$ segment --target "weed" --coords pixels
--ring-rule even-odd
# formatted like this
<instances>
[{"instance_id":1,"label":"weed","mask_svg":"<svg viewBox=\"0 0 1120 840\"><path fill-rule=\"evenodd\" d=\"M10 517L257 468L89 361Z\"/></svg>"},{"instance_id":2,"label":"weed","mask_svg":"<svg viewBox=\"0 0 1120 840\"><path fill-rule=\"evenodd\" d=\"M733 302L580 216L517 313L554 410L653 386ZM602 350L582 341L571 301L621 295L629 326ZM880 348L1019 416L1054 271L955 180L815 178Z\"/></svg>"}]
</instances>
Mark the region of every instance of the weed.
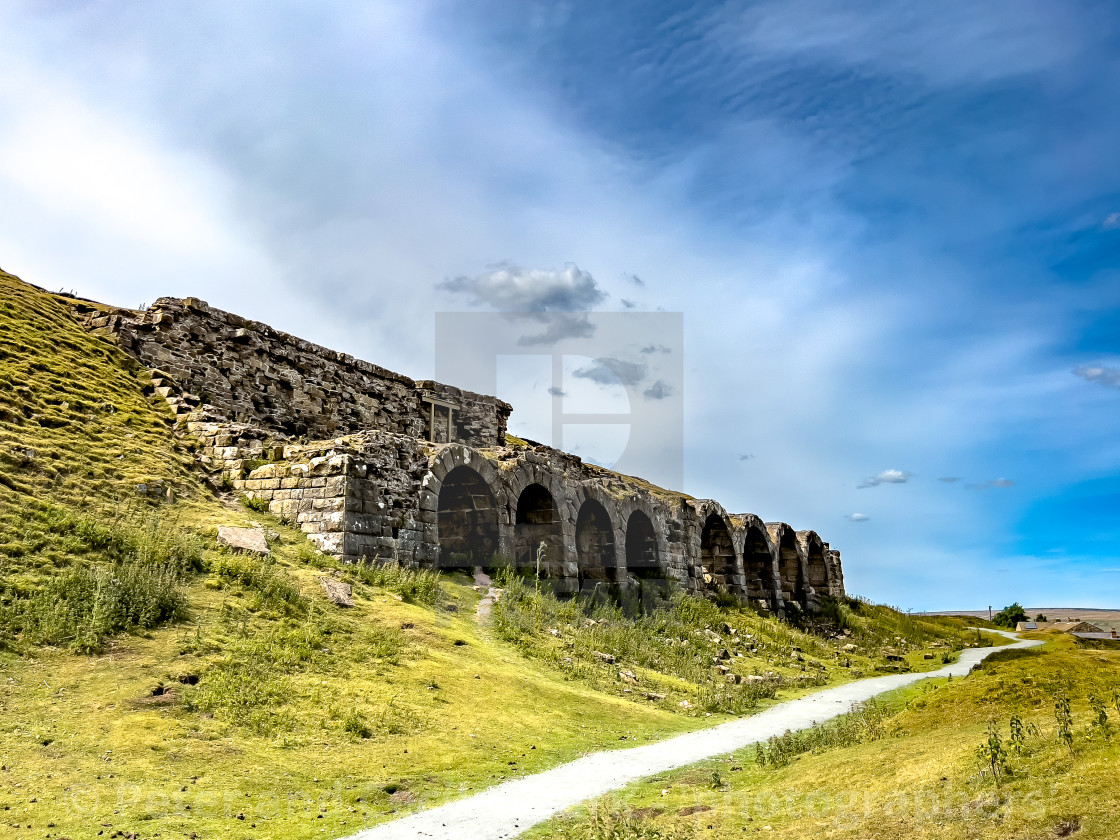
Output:
<instances>
[{"instance_id":1,"label":"weed","mask_svg":"<svg viewBox=\"0 0 1120 840\"><path fill-rule=\"evenodd\" d=\"M245 507L254 512L268 512L270 503L269 500L257 497L245 496L241 500Z\"/></svg>"},{"instance_id":2,"label":"weed","mask_svg":"<svg viewBox=\"0 0 1120 840\"><path fill-rule=\"evenodd\" d=\"M996 785L997 789L1001 787L1004 776L1009 775L1008 754L999 731L998 722L993 720L988 723L986 741L976 751L983 766L991 773Z\"/></svg>"},{"instance_id":3,"label":"weed","mask_svg":"<svg viewBox=\"0 0 1120 840\"><path fill-rule=\"evenodd\" d=\"M1063 694L1056 697L1055 704L1056 734L1058 741L1066 746L1071 753L1073 752L1073 723L1070 698L1068 694Z\"/></svg>"}]
</instances>

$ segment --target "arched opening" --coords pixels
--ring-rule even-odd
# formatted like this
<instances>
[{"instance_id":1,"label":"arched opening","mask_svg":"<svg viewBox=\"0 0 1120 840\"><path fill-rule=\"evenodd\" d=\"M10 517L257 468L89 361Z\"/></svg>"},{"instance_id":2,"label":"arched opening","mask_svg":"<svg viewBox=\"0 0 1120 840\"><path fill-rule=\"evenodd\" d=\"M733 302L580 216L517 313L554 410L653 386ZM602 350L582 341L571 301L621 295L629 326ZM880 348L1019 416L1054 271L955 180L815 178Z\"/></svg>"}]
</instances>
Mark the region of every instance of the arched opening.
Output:
<instances>
[{"instance_id":1,"label":"arched opening","mask_svg":"<svg viewBox=\"0 0 1120 840\"><path fill-rule=\"evenodd\" d=\"M783 599L787 603L795 603L805 606L805 596L804 585L796 543L796 536L791 529L784 527L780 529L780 536L778 548L780 581Z\"/></svg>"},{"instance_id":2,"label":"arched opening","mask_svg":"<svg viewBox=\"0 0 1120 840\"><path fill-rule=\"evenodd\" d=\"M494 497L486 483L476 471L467 466L453 468L442 481L438 499L437 523L440 549L439 568L470 570L476 566L489 567L498 548L498 512Z\"/></svg>"},{"instance_id":3,"label":"arched opening","mask_svg":"<svg viewBox=\"0 0 1120 840\"><path fill-rule=\"evenodd\" d=\"M713 513L706 519L701 536L701 561L706 573L712 577L712 585L719 589L729 591L740 583L737 569L735 552L729 531L721 516Z\"/></svg>"},{"instance_id":4,"label":"arched opening","mask_svg":"<svg viewBox=\"0 0 1120 840\"><path fill-rule=\"evenodd\" d=\"M516 559L519 567L536 574L538 554L543 543L544 548L540 558L540 572L542 577L553 577L559 571L553 567L559 560L559 548L562 542L558 512L552 494L542 484L532 483L524 489L518 499L515 520Z\"/></svg>"},{"instance_id":5,"label":"arched opening","mask_svg":"<svg viewBox=\"0 0 1120 840\"><path fill-rule=\"evenodd\" d=\"M635 510L629 517L626 528L626 571L637 579L650 579L665 578L659 562L657 539L651 520L643 511Z\"/></svg>"},{"instance_id":6,"label":"arched opening","mask_svg":"<svg viewBox=\"0 0 1120 840\"><path fill-rule=\"evenodd\" d=\"M824 544L816 534L810 533L806 540L806 568L808 583L818 597L829 594L828 571L825 555Z\"/></svg>"},{"instance_id":7,"label":"arched opening","mask_svg":"<svg viewBox=\"0 0 1120 840\"><path fill-rule=\"evenodd\" d=\"M613 531L610 517L602 504L589 498L581 507L577 518L576 531L576 548L581 590L588 585L592 587L598 582L611 583L615 582L617 569Z\"/></svg>"},{"instance_id":8,"label":"arched opening","mask_svg":"<svg viewBox=\"0 0 1120 840\"><path fill-rule=\"evenodd\" d=\"M775 606L774 594L777 587L774 579L773 562L770 546L764 533L758 527L750 526L747 531L744 546L743 558L748 596L754 601L764 601L772 610Z\"/></svg>"}]
</instances>

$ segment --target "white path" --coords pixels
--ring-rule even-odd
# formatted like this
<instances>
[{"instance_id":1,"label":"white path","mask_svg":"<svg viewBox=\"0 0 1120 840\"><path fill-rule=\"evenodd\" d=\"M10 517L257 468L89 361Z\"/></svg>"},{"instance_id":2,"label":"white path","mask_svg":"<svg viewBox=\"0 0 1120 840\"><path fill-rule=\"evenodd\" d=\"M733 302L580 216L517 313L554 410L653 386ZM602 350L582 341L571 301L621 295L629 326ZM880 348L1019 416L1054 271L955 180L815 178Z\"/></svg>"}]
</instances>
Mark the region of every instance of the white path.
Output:
<instances>
[{"instance_id":1,"label":"white path","mask_svg":"<svg viewBox=\"0 0 1120 840\"><path fill-rule=\"evenodd\" d=\"M900 674L861 680L773 706L762 713L640 747L594 753L547 771L500 784L478 794L427 810L357 833L347 840L496 840L514 837L563 810L646 777L734 751L783 732L805 728L847 712L852 704L921 680L936 677L967 675L973 666L996 650L1030 647L1041 642L1019 640L1011 646L965 649L957 662L932 672ZM1017 640L1013 633L1002 634Z\"/></svg>"}]
</instances>

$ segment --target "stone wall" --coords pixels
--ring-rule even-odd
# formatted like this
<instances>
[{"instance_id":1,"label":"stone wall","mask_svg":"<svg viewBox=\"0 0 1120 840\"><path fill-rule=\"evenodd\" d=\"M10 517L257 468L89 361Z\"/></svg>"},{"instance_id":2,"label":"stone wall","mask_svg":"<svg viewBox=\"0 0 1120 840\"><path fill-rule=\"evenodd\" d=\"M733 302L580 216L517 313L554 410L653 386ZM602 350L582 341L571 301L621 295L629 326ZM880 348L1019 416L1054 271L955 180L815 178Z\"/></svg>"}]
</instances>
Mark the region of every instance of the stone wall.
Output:
<instances>
[{"instance_id":1,"label":"stone wall","mask_svg":"<svg viewBox=\"0 0 1120 840\"><path fill-rule=\"evenodd\" d=\"M447 442L447 407L437 406L437 425L430 431L431 409L427 397L452 406L452 440L478 446L502 444L511 407L501 400L430 381L417 382L405 376L212 307L197 299L160 298L145 312L122 310L91 303L71 302L72 312L88 327L108 329L116 335L122 348L154 372L167 395L184 395L189 409L197 405L229 421L245 423L291 437L326 438L368 430L380 430L409 436Z\"/></svg>"},{"instance_id":2,"label":"stone wall","mask_svg":"<svg viewBox=\"0 0 1120 840\"><path fill-rule=\"evenodd\" d=\"M299 525L321 549L351 563L396 561L409 566L450 569L509 564L536 568L536 547L543 541L540 574L558 594L568 595L605 586L613 592L637 591L670 581L694 593L722 591L780 613L816 609L823 595L844 595L839 556L812 531L795 532L785 523L764 524L753 514L729 514L713 500L698 500L584 463L578 457L543 446L523 444L476 449L460 444L437 444L387 432L369 431L320 443L258 446L251 436L219 454L228 456L273 455L282 460L257 466L233 485L248 495L268 501L270 511Z\"/></svg>"},{"instance_id":3,"label":"stone wall","mask_svg":"<svg viewBox=\"0 0 1120 840\"><path fill-rule=\"evenodd\" d=\"M785 523L764 523L752 514L731 514L713 500L697 499L585 463L573 455L538 444L508 444L504 429L512 407L500 400L429 381L420 382L191 300L162 298L145 312L114 309L90 302L68 301L76 317L89 327L114 332L122 347L152 371L152 389L165 398L192 440L199 461L226 486L268 503L270 511L298 525L320 549L350 563L398 562L409 566L456 569L503 564L532 565L558 594L638 592L655 597L670 581L692 592L728 594L781 614L818 608L822 596L845 596L840 554L813 531L796 531Z\"/></svg>"}]
</instances>

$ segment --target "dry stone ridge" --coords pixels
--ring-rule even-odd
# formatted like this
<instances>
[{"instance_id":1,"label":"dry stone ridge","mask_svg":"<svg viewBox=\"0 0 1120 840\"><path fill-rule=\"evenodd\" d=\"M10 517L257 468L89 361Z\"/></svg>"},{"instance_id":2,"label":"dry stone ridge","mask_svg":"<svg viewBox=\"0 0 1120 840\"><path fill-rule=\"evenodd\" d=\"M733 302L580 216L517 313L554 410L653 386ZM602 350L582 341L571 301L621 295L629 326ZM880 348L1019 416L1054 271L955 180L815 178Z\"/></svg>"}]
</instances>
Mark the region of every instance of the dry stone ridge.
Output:
<instances>
[{"instance_id":1,"label":"dry stone ridge","mask_svg":"<svg viewBox=\"0 0 1120 840\"><path fill-rule=\"evenodd\" d=\"M814 531L796 531L786 523L765 523L751 513L730 513L714 500L697 499L586 463L572 454L506 436L509 403L432 381L417 381L212 307L196 299L162 298L144 312L68 300L75 317L90 329L111 332L122 348L151 371L154 390L170 404L181 429L196 439L199 459L215 476L301 527L321 550L353 563L367 562L468 570L511 563L534 568L562 596L585 592L657 598L670 580L692 592L727 593L779 613L816 609L822 596L845 594L840 555Z\"/></svg>"}]
</instances>

